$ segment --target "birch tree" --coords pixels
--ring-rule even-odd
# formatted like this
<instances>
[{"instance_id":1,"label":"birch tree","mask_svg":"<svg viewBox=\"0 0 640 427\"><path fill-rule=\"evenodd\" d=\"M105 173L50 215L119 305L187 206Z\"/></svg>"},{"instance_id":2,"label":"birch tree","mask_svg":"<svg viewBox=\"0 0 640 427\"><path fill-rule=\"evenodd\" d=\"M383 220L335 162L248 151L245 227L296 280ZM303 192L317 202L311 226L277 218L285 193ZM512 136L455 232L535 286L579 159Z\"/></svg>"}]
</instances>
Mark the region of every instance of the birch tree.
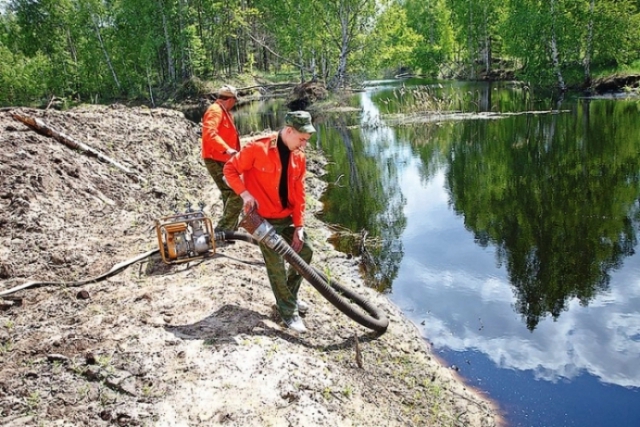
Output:
<instances>
[{"instance_id":1,"label":"birch tree","mask_svg":"<svg viewBox=\"0 0 640 427\"><path fill-rule=\"evenodd\" d=\"M343 87L347 84L349 60L352 53L363 46L363 35L369 34L375 11L375 0L314 0L313 3L316 16L323 25L324 30L322 34L329 44L337 53L337 68L328 83L328 89L335 90Z\"/></svg>"},{"instance_id":2,"label":"birch tree","mask_svg":"<svg viewBox=\"0 0 640 427\"><path fill-rule=\"evenodd\" d=\"M589 10L587 20L587 26L585 46L585 55L583 60L585 81L586 84L590 84L591 80L591 59L593 48L593 41L594 19L595 0L590 0L589 5Z\"/></svg>"},{"instance_id":3,"label":"birch tree","mask_svg":"<svg viewBox=\"0 0 640 427\"><path fill-rule=\"evenodd\" d=\"M477 77L476 63L483 64L485 73L490 73L492 65L492 54L494 47L492 41L499 39L497 28L504 14L502 2L494 0L448 0L451 13L451 25L455 30L456 38L461 49L462 59L466 65L467 75L472 79Z\"/></svg>"},{"instance_id":4,"label":"birch tree","mask_svg":"<svg viewBox=\"0 0 640 427\"><path fill-rule=\"evenodd\" d=\"M451 23L451 12L447 5L445 0L406 0L405 6L408 26L414 30L416 34L422 36L422 43L416 45L412 52L413 66L424 73L436 76L446 63L450 61L453 57L455 42L455 35Z\"/></svg>"},{"instance_id":5,"label":"birch tree","mask_svg":"<svg viewBox=\"0 0 640 427\"><path fill-rule=\"evenodd\" d=\"M551 35L550 44L553 68L556 75L558 84L558 88L562 91L566 91L566 85L562 74L560 61L559 56L559 50L556 30L557 26L556 7L556 0L550 0L551 31Z\"/></svg>"},{"instance_id":6,"label":"birch tree","mask_svg":"<svg viewBox=\"0 0 640 427\"><path fill-rule=\"evenodd\" d=\"M99 18L95 13L91 17L96 36L100 44L101 49L105 57L105 60L113 77L115 83L119 91L121 88L121 86L117 76L117 74L113 67L109 53L101 34Z\"/></svg>"}]
</instances>

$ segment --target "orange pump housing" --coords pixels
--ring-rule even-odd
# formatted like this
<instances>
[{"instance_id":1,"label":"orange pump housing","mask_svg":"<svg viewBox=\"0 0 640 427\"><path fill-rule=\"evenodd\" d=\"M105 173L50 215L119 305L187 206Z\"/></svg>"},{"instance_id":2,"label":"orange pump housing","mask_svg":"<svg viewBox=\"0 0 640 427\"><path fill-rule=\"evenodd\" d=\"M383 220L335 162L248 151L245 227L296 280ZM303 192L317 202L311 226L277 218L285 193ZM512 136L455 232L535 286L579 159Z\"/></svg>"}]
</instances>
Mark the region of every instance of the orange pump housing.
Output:
<instances>
[{"instance_id":1,"label":"orange pump housing","mask_svg":"<svg viewBox=\"0 0 640 427\"><path fill-rule=\"evenodd\" d=\"M200 211L196 212L188 212L162 218L156 221L156 230L160 252L163 262L167 264L181 263L209 256L215 254L215 245L214 234L211 220Z\"/></svg>"}]
</instances>

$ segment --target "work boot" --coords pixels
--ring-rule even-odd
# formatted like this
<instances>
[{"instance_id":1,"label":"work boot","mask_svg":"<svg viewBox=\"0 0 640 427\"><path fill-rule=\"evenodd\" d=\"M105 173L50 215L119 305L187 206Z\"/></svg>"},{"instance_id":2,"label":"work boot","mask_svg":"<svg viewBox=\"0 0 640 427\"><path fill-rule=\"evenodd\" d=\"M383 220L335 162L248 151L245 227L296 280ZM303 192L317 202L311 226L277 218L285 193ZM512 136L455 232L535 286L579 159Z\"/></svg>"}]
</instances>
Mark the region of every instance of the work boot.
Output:
<instances>
[{"instance_id":1,"label":"work boot","mask_svg":"<svg viewBox=\"0 0 640 427\"><path fill-rule=\"evenodd\" d=\"M285 325L290 329L294 331L299 333L303 333L307 332L307 329L299 315L296 315L284 320Z\"/></svg>"},{"instance_id":2,"label":"work boot","mask_svg":"<svg viewBox=\"0 0 640 427\"><path fill-rule=\"evenodd\" d=\"M298 312L301 314L306 314L309 310L309 304L304 301L300 300L297 300L296 305L297 303Z\"/></svg>"}]
</instances>

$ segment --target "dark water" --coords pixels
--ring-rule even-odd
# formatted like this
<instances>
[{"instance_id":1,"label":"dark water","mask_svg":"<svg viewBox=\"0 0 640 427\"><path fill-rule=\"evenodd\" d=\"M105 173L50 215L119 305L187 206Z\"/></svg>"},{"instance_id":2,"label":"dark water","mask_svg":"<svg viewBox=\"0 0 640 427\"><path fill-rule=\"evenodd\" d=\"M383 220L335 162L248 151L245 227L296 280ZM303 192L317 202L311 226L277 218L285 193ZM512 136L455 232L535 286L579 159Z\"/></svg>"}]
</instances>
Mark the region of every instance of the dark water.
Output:
<instances>
[{"instance_id":1,"label":"dark water","mask_svg":"<svg viewBox=\"0 0 640 427\"><path fill-rule=\"evenodd\" d=\"M640 426L640 256L636 254L640 221L640 103L639 99L558 100L517 87L481 85L428 85L429 94L438 96L442 107L466 113L485 111L519 113L500 118L488 117L401 125L392 113L406 112L425 100L405 82L406 88L391 88L387 82L378 82L351 100L360 111L314 117L319 134L313 143L331 159L323 219L359 231L365 228L378 243L372 251L377 267L369 272L368 282L389 296L417 326L445 362L456 367L467 382L497 401L510 426ZM281 125L285 107L270 102L239 111L238 118L242 133Z\"/></svg>"}]
</instances>

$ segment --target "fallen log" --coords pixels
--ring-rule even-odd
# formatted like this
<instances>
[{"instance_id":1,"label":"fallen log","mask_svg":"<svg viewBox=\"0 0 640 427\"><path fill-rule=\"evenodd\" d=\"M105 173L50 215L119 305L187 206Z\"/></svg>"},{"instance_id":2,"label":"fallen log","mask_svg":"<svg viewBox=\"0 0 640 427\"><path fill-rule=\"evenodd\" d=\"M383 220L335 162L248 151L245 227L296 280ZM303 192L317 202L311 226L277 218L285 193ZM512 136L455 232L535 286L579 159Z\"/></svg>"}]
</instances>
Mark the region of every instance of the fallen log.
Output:
<instances>
[{"instance_id":1,"label":"fallen log","mask_svg":"<svg viewBox=\"0 0 640 427\"><path fill-rule=\"evenodd\" d=\"M263 84L261 84L238 88L236 89L240 92L252 89L260 88L263 89L288 88L297 86L300 83L292 83L288 82L286 83Z\"/></svg>"},{"instance_id":2,"label":"fallen log","mask_svg":"<svg viewBox=\"0 0 640 427\"><path fill-rule=\"evenodd\" d=\"M406 114L383 114L381 117L386 125L413 125L417 124L460 120L483 119L488 120L505 118L509 116L530 115L540 115L549 114L554 115L571 112L568 110L542 110L540 111L501 112L472 112L450 111L433 111L417 112Z\"/></svg>"},{"instance_id":3,"label":"fallen log","mask_svg":"<svg viewBox=\"0 0 640 427\"><path fill-rule=\"evenodd\" d=\"M12 117L28 126L28 127L45 136L50 137L72 149L78 150L82 153L114 166L125 173L130 178L137 182L146 182L146 180L115 160L109 157L97 150L81 142L75 140L63 133L52 128L39 119L21 115L17 113L12 113Z\"/></svg>"}]
</instances>

